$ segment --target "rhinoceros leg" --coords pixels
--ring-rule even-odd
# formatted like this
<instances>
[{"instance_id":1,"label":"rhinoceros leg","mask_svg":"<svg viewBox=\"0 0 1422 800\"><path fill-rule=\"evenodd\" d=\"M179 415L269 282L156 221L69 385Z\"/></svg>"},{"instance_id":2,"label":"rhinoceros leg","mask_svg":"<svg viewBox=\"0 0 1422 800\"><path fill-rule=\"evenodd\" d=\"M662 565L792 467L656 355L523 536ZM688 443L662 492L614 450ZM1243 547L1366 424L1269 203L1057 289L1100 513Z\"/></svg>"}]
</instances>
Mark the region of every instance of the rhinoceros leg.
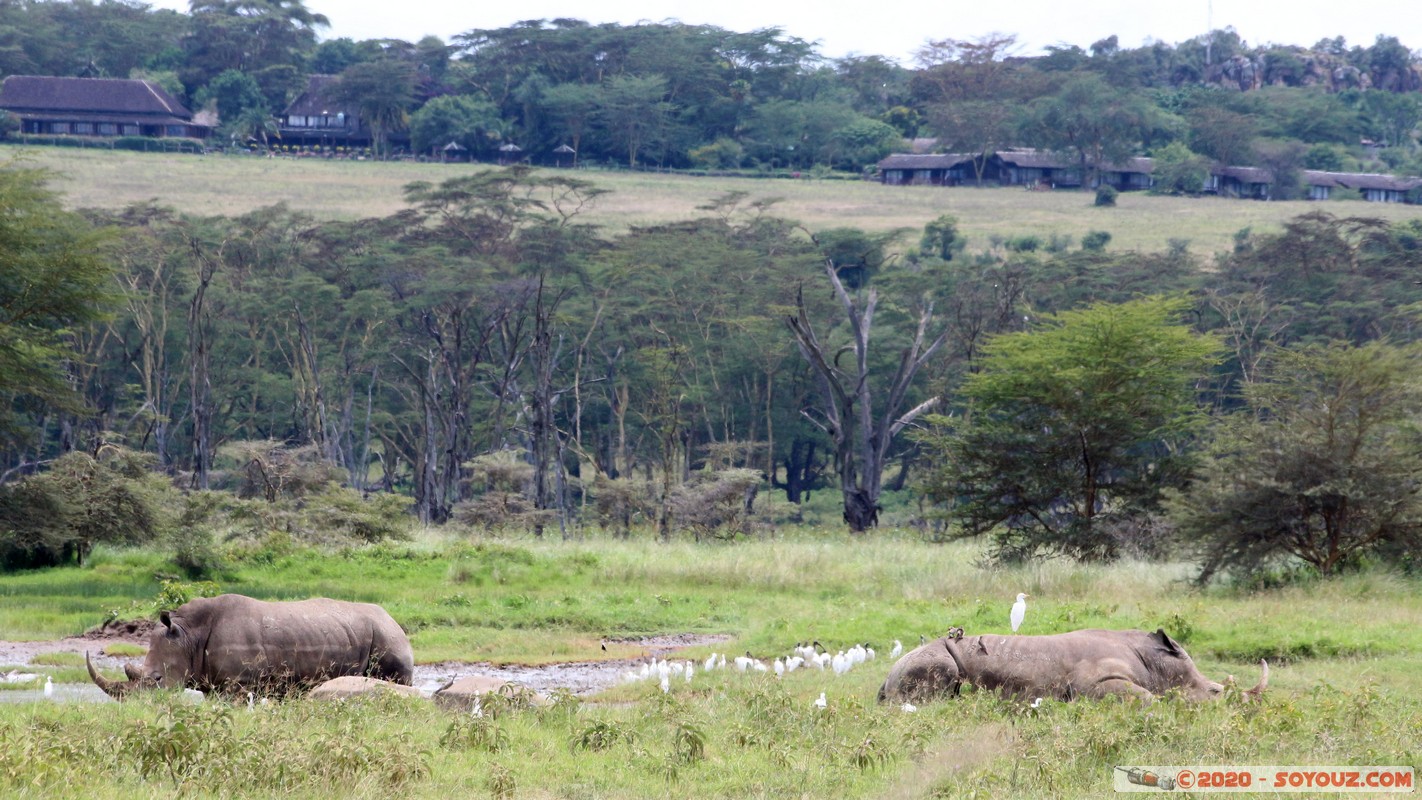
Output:
<instances>
[{"instance_id":1,"label":"rhinoceros leg","mask_svg":"<svg viewBox=\"0 0 1422 800\"><path fill-rule=\"evenodd\" d=\"M1137 684L1122 678L1112 678L1095 683L1089 692L1085 692L1086 696L1097 698L1102 698L1112 695L1116 695L1139 700L1147 704L1152 702L1156 698L1151 692Z\"/></svg>"}]
</instances>

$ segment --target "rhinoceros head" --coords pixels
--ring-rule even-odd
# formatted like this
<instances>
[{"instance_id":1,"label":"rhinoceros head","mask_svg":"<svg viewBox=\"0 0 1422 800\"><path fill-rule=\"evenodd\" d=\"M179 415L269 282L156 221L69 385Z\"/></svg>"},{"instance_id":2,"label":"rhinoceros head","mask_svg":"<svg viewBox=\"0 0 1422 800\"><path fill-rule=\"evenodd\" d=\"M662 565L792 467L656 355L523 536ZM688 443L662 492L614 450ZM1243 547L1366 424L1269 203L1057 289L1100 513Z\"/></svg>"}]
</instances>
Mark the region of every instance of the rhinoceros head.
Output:
<instances>
[{"instance_id":1,"label":"rhinoceros head","mask_svg":"<svg viewBox=\"0 0 1422 800\"><path fill-rule=\"evenodd\" d=\"M1208 679L1201 673L1185 650L1162 629L1158 629L1151 637L1159 646L1158 652L1146 656L1149 666L1160 678L1161 688L1179 689L1186 698L1195 701L1221 698L1225 692L1225 685ZM1243 693L1246 700L1256 699L1266 690L1268 677L1268 663L1261 660L1262 675L1257 685Z\"/></svg>"},{"instance_id":2,"label":"rhinoceros head","mask_svg":"<svg viewBox=\"0 0 1422 800\"><path fill-rule=\"evenodd\" d=\"M150 634L148 651L143 667L125 666L126 681L113 681L106 679L96 671L86 652L86 665L92 680L105 692L116 699L122 699L133 691L163 687L182 688L188 684L193 662L193 638L180 619L165 610L160 615L160 626Z\"/></svg>"}]
</instances>

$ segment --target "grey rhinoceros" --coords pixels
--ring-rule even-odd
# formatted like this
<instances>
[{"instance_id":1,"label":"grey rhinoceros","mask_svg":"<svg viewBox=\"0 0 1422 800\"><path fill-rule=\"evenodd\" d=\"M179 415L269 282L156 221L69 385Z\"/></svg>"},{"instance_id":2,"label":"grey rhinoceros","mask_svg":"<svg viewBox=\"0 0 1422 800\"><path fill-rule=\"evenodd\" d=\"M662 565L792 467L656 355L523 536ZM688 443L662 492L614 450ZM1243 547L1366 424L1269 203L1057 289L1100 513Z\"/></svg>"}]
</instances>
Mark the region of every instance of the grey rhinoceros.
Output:
<instances>
[{"instance_id":1,"label":"grey rhinoceros","mask_svg":"<svg viewBox=\"0 0 1422 800\"><path fill-rule=\"evenodd\" d=\"M151 632L147 657L142 669L126 666L127 682L103 679L85 657L92 680L108 694L120 699L133 690L147 688L187 688L238 696L251 692L270 696L312 687L328 679L345 675L366 676L409 686L413 677L413 652L407 636L395 620L380 606L321 598L284 602L270 602L227 593L213 598L198 598L160 616L161 625Z\"/></svg>"},{"instance_id":2,"label":"grey rhinoceros","mask_svg":"<svg viewBox=\"0 0 1422 800\"><path fill-rule=\"evenodd\" d=\"M891 669L878 694L879 701L919 703L945 696L955 696L965 683L1022 699L1046 698L1067 701L1080 697L1099 698L1112 694L1148 700L1175 690L1195 701L1222 696L1224 686L1203 676L1183 648L1161 629L1153 633L1139 630L1080 630L1061 634L1034 636L989 635L962 637L961 631L919 646L900 658ZM1244 692L1247 698L1257 698L1267 687L1268 663L1261 660L1262 676L1257 686Z\"/></svg>"}]
</instances>

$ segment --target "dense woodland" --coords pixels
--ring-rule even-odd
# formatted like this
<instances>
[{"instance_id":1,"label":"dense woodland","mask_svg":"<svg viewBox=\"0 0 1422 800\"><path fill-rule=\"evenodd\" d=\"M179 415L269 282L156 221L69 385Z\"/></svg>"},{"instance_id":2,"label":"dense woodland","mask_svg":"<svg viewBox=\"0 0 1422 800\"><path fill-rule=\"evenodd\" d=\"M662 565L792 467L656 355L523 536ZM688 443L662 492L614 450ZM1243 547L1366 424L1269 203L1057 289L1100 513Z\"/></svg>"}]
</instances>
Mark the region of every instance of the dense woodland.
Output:
<instances>
[{"instance_id":1,"label":"dense woodland","mask_svg":"<svg viewBox=\"0 0 1422 800\"><path fill-rule=\"evenodd\" d=\"M1209 270L1183 245L1162 253L1113 252L1104 233L1077 244L1025 235L1001 242L965 243L947 216L917 231L806 230L736 193L709 203L701 219L607 235L578 221L600 189L565 172L505 168L407 187L408 209L384 218L324 223L279 205L234 218L198 218L148 204L111 212L64 212L38 172L13 166L3 171L3 386L8 399L0 512L9 562L23 564L79 557L97 541L145 541L163 530L209 535L384 539L406 519L569 536L586 527L723 537L757 533L790 518L813 491L840 497L850 530L872 530L889 497L931 536L990 535L1002 559L1057 552L1094 560L1170 549L1192 524L1198 549L1242 509L1260 528L1211 546L1213 570L1295 554L1327 573L1382 550L1411 559L1422 521L1415 488L1422 476L1415 313L1422 298L1422 220L1400 225L1312 212L1273 235L1242 232ZM1268 436L1276 463L1245 463Z\"/></svg>"},{"instance_id":2,"label":"dense woodland","mask_svg":"<svg viewBox=\"0 0 1422 800\"><path fill-rule=\"evenodd\" d=\"M1023 56L1011 35L964 41L932 30L909 66L871 54L829 60L810 44L777 27L741 32L672 21L626 26L566 19L525 21L505 28L467 31L449 41L319 39L330 21L295 0L194 0L189 14L153 10L139 2L24 2L0 5L0 73L153 78L195 108L214 108L223 122L217 142L273 141L275 118L305 85L308 73L341 75L338 94L368 121L382 142L396 138L421 154L455 141L481 159L494 160L501 144L515 143L532 163L553 163L555 147L570 146L584 163L711 169L865 169L909 139L929 138L949 152L976 153L1011 146L1035 146L1107 160L1132 153L1161 156L1181 170L1201 159L1271 167L1418 173L1415 139L1422 75L1412 50L1392 36L1361 44L1334 38L1307 45L1245 42L1229 28L1184 41L1123 48L1111 34L1085 47L1062 43L1037 56Z\"/></svg>"},{"instance_id":3,"label":"dense woodland","mask_svg":"<svg viewBox=\"0 0 1422 800\"><path fill-rule=\"evenodd\" d=\"M405 519L569 536L587 527L734 538L792 518L812 492L836 495L852 532L871 531L889 503L930 536L988 536L1003 560L1058 553L1086 559L1189 550L1211 574L1295 558L1326 574L1377 556L1414 565L1422 533L1417 310L1422 307L1422 220L1400 225L1315 211L1268 235L1244 231L1206 266L1182 243L1162 253L1114 252L1107 234L965 243L950 216L918 229L876 235L849 228L809 231L739 192L709 201L701 219L609 235L579 220L601 191L578 172L501 168L407 188L405 210L384 218L328 222L278 204L237 218L200 218L157 205L68 213L41 173L13 163L0 172L0 387L3 392L0 559L14 567L81 559L94 544L172 538L185 564L200 573L224 543L281 535L304 541L378 540L399 531ZM873 148L847 130L956 138L991 119L1045 136L1065 132L1069 113L1140 122L1133 146L1169 146L1220 158L1255 134L1352 159L1360 136L1387 142L1400 164L1411 160L1418 94L1412 56L1393 39L1362 47L1248 49L1227 31L1172 47L1060 49L1040 58L1009 57L1011 41L928 43L915 70L870 57L829 63L778 30L739 33L669 23L625 28L561 21L466 33L453 43L321 42L300 3L210 3L181 16L122 3L13 3L0 7L5 72L147 74L176 82L194 102L218 101L234 70L257 84L270 112L312 71L402 77L413 131L442 103L484 115L480 137L521 141L536 153L573 139L585 157L690 164L713 148L740 163L850 166ZM614 123L615 93L632 89L659 110ZM1379 129L1381 109L1413 109ZM1008 129L973 129L982 145Z\"/></svg>"}]
</instances>

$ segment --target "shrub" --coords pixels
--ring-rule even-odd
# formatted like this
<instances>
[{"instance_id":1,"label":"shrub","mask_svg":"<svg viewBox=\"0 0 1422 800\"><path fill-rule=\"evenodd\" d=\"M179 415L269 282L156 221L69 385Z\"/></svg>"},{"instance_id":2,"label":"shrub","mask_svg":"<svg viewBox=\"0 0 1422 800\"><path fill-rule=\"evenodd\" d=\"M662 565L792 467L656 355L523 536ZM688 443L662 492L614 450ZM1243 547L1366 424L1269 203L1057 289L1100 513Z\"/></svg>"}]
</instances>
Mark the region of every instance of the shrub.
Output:
<instances>
[{"instance_id":1,"label":"shrub","mask_svg":"<svg viewBox=\"0 0 1422 800\"><path fill-rule=\"evenodd\" d=\"M1103 252L1113 236L1108 232L1096 230L1092 230L1083 235L1081 242L1082 249L1089 252Z\"/></svg>"},{"instance_id":2,"label":"shrub","mask_svg":"<svg viewBox=\"0 0 1422 800\"><path fill-rule=\"evenodd\" d=\"M760 473L750 469L738 468L698 474L690 483L675 488L671 498L672 514L677 526L690 529L698 541L704 537L732 538L738 533L748 533L753 504L760 482Z\"/></svg>"},{"instance_id":3,"label":"shrub","mask_svg":"<svg viewBox=\"0 0 1422 800\"><path fill-rule=\"evenodd\" d=\"M147 471L152 457L107 444L96 457L75 451L56 459L48 471L0 488L0 566L52 566L75 558L81 565L96 543L135 544L153 541L173 524L164 510L175 505L170 497L174 491L162 477Z\"/></svg>"},{"instance_id":4,"label":"shrub","mask_svg":"<svg viewBox=\"0 0 1422 800\"><path fill-rule=\"evenodd\" d=\"M1108 185L1102 185L1096 188L1094 205L1098 207L1114 207L1116 204L1118 193L1116 189Z\"/></svg>"}]
</instances>

